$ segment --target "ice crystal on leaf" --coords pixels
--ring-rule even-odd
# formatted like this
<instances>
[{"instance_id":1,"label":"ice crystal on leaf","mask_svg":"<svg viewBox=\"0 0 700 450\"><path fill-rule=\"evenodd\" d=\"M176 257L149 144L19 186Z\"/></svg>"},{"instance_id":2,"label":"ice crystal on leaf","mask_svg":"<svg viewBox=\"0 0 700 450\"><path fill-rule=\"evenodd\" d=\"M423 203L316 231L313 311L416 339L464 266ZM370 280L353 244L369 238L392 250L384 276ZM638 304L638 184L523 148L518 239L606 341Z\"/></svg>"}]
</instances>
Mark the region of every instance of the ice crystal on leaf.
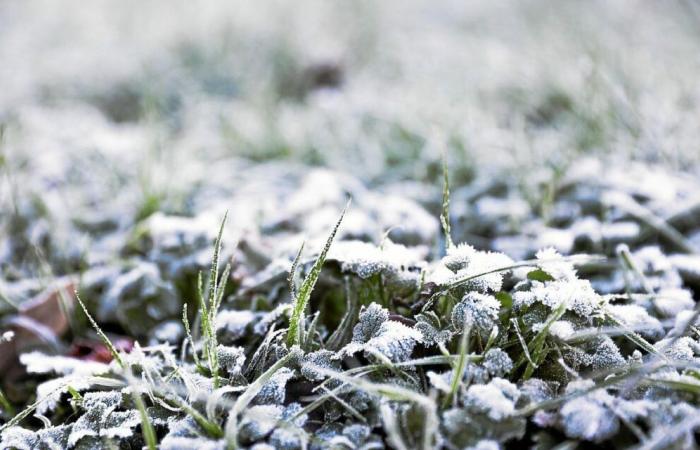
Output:
<instances>
[{"instance_id":1,"label":"ice crystal on leaf","mask_svg":"<svg viewBox=\"0 0 700 450\"><path fill-rule=\"evenodd\" d=\"M243 369L243 365L246 359L244 349L241 347L234 347L219 345L217 348L217 352L220 366L230 375L235 376L240 375Z\"/></svg>"},{"instance_id":2,"label":"ice crystal on leaf","mask_svg":"<svg viewBox=\"0 0 700 450\"><path fill-rule=\"evenodd\" d=\"M461 285L463 292L474 290L484 293L491 291L495 292L501 289L504 275L509 271L505 269L513 265L513 260L502 253L478 251L466 244L461 244L448 250L448 253L429 275L427 281L442 286L452 285L457 283Z\"/></svg>"},{"instance_id":3,"label":"ice crystal on leaf","mask_svg":"<svg viewBox=\"0 0 700 450\"><path fill-rule=\"evenodd\" d=\"M602 389L595 389L581 397L575 398L566 402L560 409L561 422L564 432L570 437L596 442L600 442L616 434L619 428L619 421L616 415L608 406L615 398ZM570 393L587 390L595 386L591 380L570 382L565 392Z\"/></svg>"},{"instance_id":4,"label":"ice crystal on leaf","mask_svg":"<svg viewBox=\"0 0 700 450\"><path fill-rule=\"evenodd\" d=\"M561 304L565 305L566 310L571 311L581 317L587 318L599 310L600 305L604 304L604 298L596 293L588 280L559 280L542 282L534 281L531 291L518 291L513 296L515 308L523 308L528 306L535 302L539 302L547 306L552 309L557 309Z\"/></svg>"},{"instance_id":5,"label":"ice crystal on leaf","mask_svg":"<svg viewBox=\"0 0 700 450\"><path fill-rule=\"evenodd\" d=\"M484 356L483 365L492 376L497 377L501 377L510 372L513 368L513 362L506 352L498 348L492 348L486 352Z\"/></svg>"},{"instance_id":6,"label":"ice crystal on leaf","mask_svg":"<svg viewBox=\"0 0 700 450\"><path fill-rule=\"evenodd\" d=\"M500 421L512 416L515 412L515 402L519 399L520 393L517 387L508 381L500 378L495 378L487 384L472 385L467 389L465 400L465 405L475 412L485 413L491 420Z\"/></svg>"},{"instance_id":7,"label":"ice crystal on leaf","mask_svg":"<svg viewBox=\"0 0 700 450\"><path fill-rule=\"evenodd\" d=\"M426 255L425 248L408 248L400 244L396 244L387 239L381 247L361 241L341 241L336 243L329 252L328 260L334 260L340 262L342 272L349 272L357 274L361 278L366 279L377 274L392 274L413 269L415 274L413 280L418 281L418 269L424 265L423 261Z\"/></svg>"},{"instance_id":8,"label":"ice crystal on leaf","mask_svg":"<svg viewBox=\"0 0 700 450\"><path fill-rule=\"evenodd\" d=\"M246 328L255 321L256 314L250 311L226 310L221 310L216 317L216 328L217 332L223 334L226 340L232 342L246 335Z\"/></svg>"},{"instance_id":9,"label":"ice crystal on leaf","mask_svg":"<svg viewBox=\"0 0 700 450\"><path fill-rule=\"evenodd\" d=\"M466 326L475 328L481 334L486 336L490 333L497 321L501 304L496 298L491 295L474 292L470 292L465 294L461 301L455 305L452 311L451 319L453 327L461 332Z\"/></svg>"},{"instance_id":10,"label":"ice crystal on leaf","mask_svg":"<svg viewBox=\"0 0 700 450\"><path fill-rule=\"evenodd\" d=\"M20 427L11 427L3 431L2 436L2 442L3 448L11 449L9 448L20 450L33 450L40 447L40 441L38 435L34 432Z\"/></svg>"},{"instance_id":11,"label":"ice crystal on leaf","mask_svg":"<svg viewBox=\"0 0 700 450\"><path fill-rule=\"evenodd\" d=\"M538 261L538 267L556 280L566 281L577 280L577 273L572 263L567 261L553 248L547 248L537 252L536 257Z\"/></svg>"},{"instance_id":12,"label":"ice crystal on leaf","mask_svg":"<svg viewBox=\"0 0 700 450\"><path fill-rule=\"evenodd\" d=\"M663 336L664 332L663 326L659 320L651 315L641 306L631 304L629 305L609 305L608 310L614 317L631 330L637 332L643 336L652 339L657 339Z\"/></svg>"},{"instance_id":13,"label":"ice crystal on leaf","mask_svg":"<svg viewBox=\"0 0 700 450\"><path fill-rule=\"evenodd\" d=\"M256 396L253 401L256 404L262 405L269 404L280 404L284 403L286 391L286 385L289 380L294 377L294 371L288 368L283 368L274 373L271 378L265 383Z\"/></svg>"},{"instance_id":14,"label":"ice crystal on leaf","mask_svg":"<svg viewBox=\"0 0 700 450\"><path fill-rule=\"evenodd\" d=\"M689 337L685 336L677 339L669 338L658 341L654 346L658 350L662 351L666 355L676 361L685 361L692 362L698 359L696 355L700 354L700 344L696 341Z\"/></svg>"},{"instance_id":15,"label":"ice crystal on leaf","mask_svg":"<svg viewBox=\"0 0 700 450\"><path fill-rule=\"evenodd\" d=\"M453 335L453 333L450 329L444 328L437 314L431 311L427 311L426 313L415 315L416 323L414 328L422 334L422 342L426 347L434 346L439 344L443 344L451 339Z\"/></svg>"},{"instance_id":16,"label":"ice crystal on leaf","mask_svg":"<svg viewBox=\"0 0 700 450\"><path fill-rule=\"evenodd\" d=\"M355 340L342 349L341 354L352 354L362 350L369 356L381 355L394 362L405 361L409 359L416 344L422 341L423 337L419 331L396 321L387 320L380 323L378 327L367 341L363 343L355 342ZM357 335L364 339L365 333L377 324L379 320L371 319L366 316L368 320L372 320L371 324L359 324L354 328Z\"/></svg>"},{"instance_id":17,"label":"ice crystal on leaf","mask_svg":"<svg viewBox=\"0 0 700 450\"><path fill-rule=\"evenodd\" d=\"M300 371L302 376L311 381L320 381L326 378L326 375L320 372L318 368L329 370L341 370L340 362L335 357L335 352L327 350L318 350L318 351L306 354L303 360Z\"/></svg>"},{"instance_id":18,"label":"ice crystal on leaf","mask_svg":"<svg viewBox=\"0 0 700 450\"><path fill-rule=\"evenodd\" d=\"M352 341L358 343L365 343L378 332L381 325L388 319L389 313L387 310L376 303L372 303L367 308L363 307L359 315L359 322L354 328Z\"/></svg>"}]
</instances>

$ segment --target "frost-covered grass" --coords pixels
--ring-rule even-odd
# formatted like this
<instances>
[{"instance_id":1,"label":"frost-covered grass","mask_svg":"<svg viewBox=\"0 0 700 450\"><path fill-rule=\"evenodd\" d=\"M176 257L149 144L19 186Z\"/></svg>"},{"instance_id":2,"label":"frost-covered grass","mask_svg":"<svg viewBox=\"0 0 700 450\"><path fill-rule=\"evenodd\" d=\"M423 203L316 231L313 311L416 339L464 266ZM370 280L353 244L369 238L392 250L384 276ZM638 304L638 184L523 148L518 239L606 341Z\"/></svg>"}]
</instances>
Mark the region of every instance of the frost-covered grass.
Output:
<instances>
[{"instance_id":1,"label":"frost-covered grass","mask_svg":"<svg viewBox=\"0 0 700 450\"><path fill-rule=\"evenodd\" d=\"M396 1L343 3L307 0L292 3L211 1L194 6L169 2L51 2L28 0L0 6L0 269L0 448L322 449L426 448L695 448L700 427L700 183L698 179L698 10L691 2L569 1L444 2Z\"/></svg>"}]
</instances>

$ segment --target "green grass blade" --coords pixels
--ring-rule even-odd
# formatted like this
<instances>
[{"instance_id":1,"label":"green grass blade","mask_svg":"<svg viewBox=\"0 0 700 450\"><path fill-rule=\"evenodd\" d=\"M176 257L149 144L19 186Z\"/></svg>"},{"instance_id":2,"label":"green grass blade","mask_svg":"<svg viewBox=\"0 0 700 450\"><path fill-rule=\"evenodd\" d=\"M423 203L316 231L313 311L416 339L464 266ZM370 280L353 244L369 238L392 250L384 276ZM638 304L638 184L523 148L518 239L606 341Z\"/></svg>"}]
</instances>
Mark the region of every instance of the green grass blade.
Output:
<instances>
[{"instance_id":1,"label":"green grass blade","mask_svg":"<svg viewBox=\"0 0 700 450\"><path fill-rule=\"evenodd\" d=\"M449 207L450 199L449 178L449 174L446 154L443 150L442 158L443 180L442 209L440 219L443 229L445 237L446 247L448 249L454 246L451 236L450 218Z\"/></svg>"},{"instance_id":2,"label":"green grass blade","mask_svg":"<svg viewBox=\"0 0 700 450\"><path fill-rule=\"evenodd\" d=\"M348 201L331 233L328 238L324 247L301 286L295 299L287 335L287 344L289 347L301 344L302 336L301 321L312 292L317 281L329 250L351 201Z\"/></svg>"},{"instance_id":3,"label":"green grass blade","mask_svg":"<svg viewBox=\"0 0 700 450\"><path fill-rule=\"evenodd\" d=\"M91 324L100 338L110 351L113 357L118 363L120 367L125 368L124 362L118 352L116 348L111 341L102 330L90 314L87 309L85 305L79 296L78 292L75 291L76 298L84 312Z\"/></svg>"}]
</instances>

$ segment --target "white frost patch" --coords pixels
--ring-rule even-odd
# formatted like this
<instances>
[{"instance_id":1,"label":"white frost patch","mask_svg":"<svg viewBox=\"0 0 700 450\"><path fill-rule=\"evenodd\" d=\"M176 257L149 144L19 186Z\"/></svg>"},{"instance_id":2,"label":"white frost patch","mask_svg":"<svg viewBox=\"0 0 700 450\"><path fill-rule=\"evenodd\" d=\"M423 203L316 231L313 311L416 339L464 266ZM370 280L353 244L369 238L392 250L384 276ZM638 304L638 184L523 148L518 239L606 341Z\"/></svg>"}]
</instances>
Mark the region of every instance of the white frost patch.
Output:
<instances>
[{"instance_id":1,"label":"white frost patch","mask_svg":"<svg viewBox=\"0 0 700 450\"><path fill-rule=\"evenodd\" d=\"M36 351L35 352L25 353L20 356L20 362L27 367L27 372L40 374L55 373L63 375L67 375L71 374L88 376L106 372L109 370L109 365L93 361L87 361L69 357L59 356L49 356Z\"/></svg>"},{"instance_id":2,"label":"white frost patch","mask_svg":"<svg viewBox=\"0 0 700 450\"><path fill-rule=\"evenodd\" d=\"M490 383L470 386L466 394L465 404L472 409L485 414L493 420L500 421L512 416L515 412L515 403L520 395L518 388L508 381L500 378L494 378Z\"/></svg>"}]
</instances>

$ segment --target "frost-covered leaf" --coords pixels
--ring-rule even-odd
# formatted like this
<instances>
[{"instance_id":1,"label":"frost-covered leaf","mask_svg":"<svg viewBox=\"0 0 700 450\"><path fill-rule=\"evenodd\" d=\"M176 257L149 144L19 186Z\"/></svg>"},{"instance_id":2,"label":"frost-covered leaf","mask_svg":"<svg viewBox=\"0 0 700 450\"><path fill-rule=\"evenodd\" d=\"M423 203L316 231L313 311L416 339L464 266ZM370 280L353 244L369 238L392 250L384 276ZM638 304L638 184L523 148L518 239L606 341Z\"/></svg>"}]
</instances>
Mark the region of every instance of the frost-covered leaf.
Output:
<instances>
[{"instance_id":1,"label":"frost-covered leaf","mask_svg":"<svg viewBox=\"0 0 700 450\"><path fill-rule=\"evenodd\" d=\"M396 244L387 239L381 247L361 241L339 241L329 252L328 260L334 260L340 263L342 271L354 273L365 279L377 274L393 274L401 272L417 273L424 264L425 248L408 248L400 244ZM416 275L412 279L418 282L418 276ZM408 271L414 268L413 272Z\"/></svg>"},{"instance_id":2,"label":"frost-covered leaf","mask_svg":"<svg viewBox=\"0 0 700 450\"><path fill-rule=\"evenodd\" d=\"M241 311L235 310L221 310L216 317L216 329L218 333L223 335L223 338L227 341L232 342L245 336L247 327L254 323L258 315L258 314L245 310Z\"/></svg>"},{"instance_id":3,"label":"frost-covered leaf","mask_svg":"<svg viewBox=\"0 0 700 450\"><path fill-rule=\"evenodd\" d=\"M372 303L367 307L362 308L359 315L359 320L353 330L353 337L352 342L357 343L365 343L375 335L377 334L381 326L388 318L389 314L387 310L376 303Z\"/></svg>"},{"instance_id":4,"label":"frost-covered leaf","mask_svg":"<svg viewBox=\"0 0 700 450\"><path fill-rule=\"evenodd\" d=\"M272 376L262 387L253 400L253 403L260 405L271 404L283 404L285 399L286 387L287 382L294 376L294 372L288 368L283 367L272 375Z\"/></svg>"},{"instance_id":5,"label":"frost-covered leaf","mask_svg":"<svg viewBox=\"0 0 700 450\"><path fill-rule=\"evenodd\" d=\"M133 429L141 424L141 419L138 410L129 410L124 412L118 411L112 412L103 419L100 430L100 436L108 438L126 438L133 435Z\"/></svg>"},{"instance_id":6,"label":"frost-covered leaf","mask_svg":"<svg viewBox=\"0 0 700 450\"><path fill-rule=\"evenodd\" d=\"M0 442L4 448L10 449L15 448L18 450L33 450L39 447L40 438L36 432L15 426L8 428L2 432L2 439Z\"/></svg>"},{"instance_id":7,"label":"frost-covered leaf","mask_svg":"<svg viewBox=\"0 0 700 450\"><path fill-rule=\"evenodd\" d=\"M244 441L253 442L263 438L268 434L276 427L277 423L282 416L283 408L278 405L255 405L246 409L241 422L239 436Z\"/></svg>"},{"instance_id":8,"label":"frost-covered leaf","mask_svg":"<svg viewBox=\"0 0 700 450\"><path fill-rule=\"evenodd\" d=\"M538 261L538 267L555 279L555 280L570 281L577 279L577 273L572 263L566 260L553 248L547 248L537 252L536 257Z\"/></svg>"},{"instance_id":9,"label":"frost-covered leaf","mask_svg":"<svg viewBox=\"0 0 700 450\"><path fill-rule=\"evenodd\" d=\"M495 378L487 384L483 384L473 385L468 388L464 401L466 406L472 411L485 414L492 420L499 421L509 418L515 414L515 403L518 399L520 395L519 388L506 380L499 378Z\"/></svg>"},{"instance_id":10,"label":"frost-covered leaf","mask_svg":"<svg viewBox=\"0 0 700 450\"><path fill-rule=\"evenodd\" d=\"M598 311L600 306L605 302L605 299L595 292L592 287L590 281L586 280L576 280L551 281L542 283L540 282L533 282L533 288L529 291L518 291L513 294L514 308L518 309L522 309L531 305L535 302L539 302L547 306L552 309L556 309L559 305L564 304L566 309L575 313L581 317L588 318Z\"/></svg>"},{"instance_id":11,"label":"frost-covered leaf","mask_svg":"<svg viewBox=\"0 0 700 450\"><path fill-rule=\"evenodd\" d=\"M235 347L220 345L217 348L217 353L219 361L220 367L231 376L236 376L240 375L243 369L243 365L246 359L244 349L241 347Z\"/></svg>"},{"instance_id":12,"label":"frost-covered leaf","mask_svg":"<svg viewBox=\"0 0 700 450\"><path fill-rule=\"evenodd\" d=\"M429 347L444 343L450 340L453 334L451 330L444 328L437 314L432 311L428 311L426 312L415 316L416 323L414 327L423 336L422 341L424 345Z\"/></svg>"},{"instance_id":13,"label":"frost-covered leaf","mask_svg":"<svg viewBox=\"0 0 700 450\"><path fill-rule=\"evenodd\" d=\"M598 443L614 435L619 430L619 421L616 415L608 406L613 401L613 397L602 389L595 389L584 396L575 398L566 402L560 409L561 423L563 430L569 437L587 440ZM588 380L577 382L570 382L566 392L570 393L591 388L594 384Z\"/></svg>"},{"instance_id":14,"label":"frost-covered leaf","mask_svg":"<svg viewBox=\"0 0 700 450\"><path fill-rule=\"evenodd\" d=\"M329 370L339 371L341 368L340 362L335 357L335 353L328 350L319 350L314 352L309 353L304 356L300 370L302 375L310 381L323 381L327 376L319 371L318 368Z\"/></svg>"},{"instance_id":15,"label":"frost-covered leaf","mask_svg":"<svg viewBox=\"0 0 700 450\"><path fill-rule=\"evenodd\" d=\"M510 372L513 368L513 362L507 353L499 348L492 348L485 353L483 363L482 361L483 366L487 369L490 375L496 377L501 377Z\"/></svg>"},{"instance_id":16,"label":"frost-covered leaf","mask_svg":"<svg viewBox=\"0 0 700 450\"><path fill-rule=\"evenodd\" d=\"M492 295L475 292L470 292L465 294L461 301L454 306L451 317L453 327L460 332L467 326L472 327L483 335L488 336L497 322L500 309L500 302Z\"/></svg>"},{"instance_id":17,"label":"frost-covered leaf","mask_svg":"<svg viewBox=\"0 0 700 450\"><path fill-rule=\"evenodd\" d=\"M363 343L352 342L341 350L341 354L350 355L362 350L369 356L381 355L393 362L407 361L411 356L413 350L417 343L421 342L422 336L420 332L397 321L388 320L380 323L378 329L374 330L374 334L367 342ZM363 331L369 330L367 326Z\"/></svg>"},{"instance_id":18,"label":"frost-covered leaf","mask_svg":"<svg viewBox=\"0 0 700 450\"><path fill-rule=\"evenodd\" d=\"M37 433L42 444L44 446L49 450L65 450L68 446L68 441L72 428L72 424L67 425L61 425L40 429Z\"/></svg>"},{"instance_id":19,"label":"frost-covered leaf","mask_svg":"<svg viewBox=\"0 0 700 450\"><path fill-rule=\"evenodd\" d=\"M664 335L664 330L660 321L656 318L652 316L643 308L637 305L610 305L608 308L609 313L629 329L640 334L645 337L651 339L658 339Z\"/></svg>"}]
</instances>

